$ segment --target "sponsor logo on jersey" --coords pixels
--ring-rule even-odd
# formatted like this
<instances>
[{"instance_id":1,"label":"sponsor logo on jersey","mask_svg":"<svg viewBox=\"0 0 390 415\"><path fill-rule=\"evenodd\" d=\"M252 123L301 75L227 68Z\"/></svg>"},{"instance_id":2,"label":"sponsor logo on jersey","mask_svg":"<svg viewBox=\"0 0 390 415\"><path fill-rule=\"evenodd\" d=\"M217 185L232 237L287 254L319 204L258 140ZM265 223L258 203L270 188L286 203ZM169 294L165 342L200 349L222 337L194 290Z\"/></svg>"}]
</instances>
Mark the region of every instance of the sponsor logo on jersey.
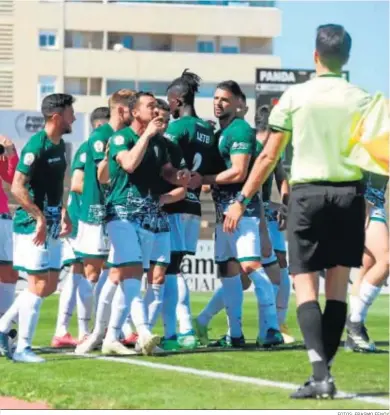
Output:
<instances>
[{"instance_id":1,"label":"sponsor logo on jersey","mask_svg":"<svg viewBox=\"0 0 390 415\"><path fill-rule=\"evenodd\" d=\"M232 146L232 149L235 150L244 150L249 148L248 143L244 143L234 142Z\"/></svg>"},{"instance_id":2,"label":"sponsor logo on jersey","mask_svg":"<svg viewBox=\"0 0 390 415\"><path fill-rule=\"evenodd\" d=\"M201 142L206 144L210 144L211 141L211 137L209 135L198 132L197 131L196 138L197 140Z\"/></svg>"},{"instance_id":3,"label":"sponsor logo on jersey","mask_svg":"<svg viewBox=\"0 0 390 415\"><path fill-rule=\"evenodd\" d=\"M114 144L119 146L124 144L125 140L125 138L123 136L119 135L114 138Z\"/></svg>"},{"instance_id":4,"label":"sponsor logo on jersey","mask_svg":"<svg viewBox=\"0 0 390 415\"><path fill-rule=\"evenodd\" d=\"M48 163L50 164L55 163L61 161L61 157L55 157L57 158L48 159Z\"/></svg>"},{"instance_id":5,"label":"sponsor logo on jersey","mask_svg":"<svg viewBox=\"0 0 390 415\"><path fill-rule=\"evenodd\" d=\"M80 161L81 163L85 163L86 161L86 153L82 153L80 156Z\"/></svg>"}]
</instances>

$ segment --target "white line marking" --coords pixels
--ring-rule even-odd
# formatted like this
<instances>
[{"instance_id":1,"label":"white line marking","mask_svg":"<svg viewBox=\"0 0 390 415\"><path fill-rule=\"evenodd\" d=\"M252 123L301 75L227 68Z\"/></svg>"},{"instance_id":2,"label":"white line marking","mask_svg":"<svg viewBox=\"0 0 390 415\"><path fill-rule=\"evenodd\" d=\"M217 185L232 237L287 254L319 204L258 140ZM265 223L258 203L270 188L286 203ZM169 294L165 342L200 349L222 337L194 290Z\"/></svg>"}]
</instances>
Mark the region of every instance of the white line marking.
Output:
<instances>
[{"instance_id":1,"label":"white line marking","mask_svg":"<svg viewBox=\"0 0 390 415\"><path fill-rule=\"evenodd\" d=\"M131 365L147 367L153 369L157 369L182 373L189 374L206 378L219 379L236 382L282 389L289 390L296 390L300 385L293 384L243 376L192 368L151 362L138 359L128 359L119 357L103 356L97 356L92 354L80 355L76 355L73 353L62 353L69 356L85 357L106 361L122 363ZM336 398L341 399L346 398L368 403L382 405L389 409L389 400L372 396L359 396L355 393L350 393L338 391Z\"/></svg>"}]
</instances>

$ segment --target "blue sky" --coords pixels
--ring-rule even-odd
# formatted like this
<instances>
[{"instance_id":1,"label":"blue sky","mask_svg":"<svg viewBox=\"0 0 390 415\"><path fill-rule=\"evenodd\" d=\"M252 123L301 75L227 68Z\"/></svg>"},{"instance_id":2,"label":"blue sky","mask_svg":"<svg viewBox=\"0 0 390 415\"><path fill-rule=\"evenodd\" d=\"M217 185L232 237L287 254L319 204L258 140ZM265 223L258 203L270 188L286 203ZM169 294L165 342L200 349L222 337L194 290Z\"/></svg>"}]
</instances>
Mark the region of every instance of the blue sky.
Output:
<instances>
[{"instance_id":1,"label":"blue sky","mask_svg":"<svg viewBox=\"0 0 390 415\"><path fill-rule=\"evenodd\" d=\"M352 48L350 60L345 69L350 71L350 81L372 93L381 91L389 96L389 1L299 1L288 0L277 2L277 6L282 12L282 35L275 40L275 54L282 58L282 67L289 68L309 69L313 68L313 53L316 27L321 24L330 23L342 24L352 36Z\"/></svg>"}]
</instances>

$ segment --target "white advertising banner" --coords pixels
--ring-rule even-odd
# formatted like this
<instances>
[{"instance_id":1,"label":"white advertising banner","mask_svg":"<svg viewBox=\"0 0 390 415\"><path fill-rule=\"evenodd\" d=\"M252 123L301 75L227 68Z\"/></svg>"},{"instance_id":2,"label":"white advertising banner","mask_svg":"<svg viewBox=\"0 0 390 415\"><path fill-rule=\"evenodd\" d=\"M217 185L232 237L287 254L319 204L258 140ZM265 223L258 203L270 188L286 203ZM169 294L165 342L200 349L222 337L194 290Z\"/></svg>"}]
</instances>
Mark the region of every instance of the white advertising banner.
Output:
<instances>
[{"instance_id":1,"label":"white advertising banner","mask_svg":"<svg viewBox=\"0 0 390 415\"><path fill-rule=\"evenodd\" d=\"M197 251L195 256L186 256L183 261L181 268L182 273L187 280L190 290L194 292L213 292L216 288L220 286L220 282L217 276L217 267L214 261L214 240L199 240L197 247ZM17 288L18 292L26 287L26 275L21 272ZM389 294L389 281L387 280L381 291L381 294ZM350 278L350 286L358 274L358 270L353 268ZM61 286L69 270L65 269L60 276L60 283L59 290ZM324 279L320 277L320 293L323 294L325 292L324 287ZM252 284L248 291L253 291L253 286ZM145 288L146 282L144 277L143 288Z\"/></svg>"}]
</instances>

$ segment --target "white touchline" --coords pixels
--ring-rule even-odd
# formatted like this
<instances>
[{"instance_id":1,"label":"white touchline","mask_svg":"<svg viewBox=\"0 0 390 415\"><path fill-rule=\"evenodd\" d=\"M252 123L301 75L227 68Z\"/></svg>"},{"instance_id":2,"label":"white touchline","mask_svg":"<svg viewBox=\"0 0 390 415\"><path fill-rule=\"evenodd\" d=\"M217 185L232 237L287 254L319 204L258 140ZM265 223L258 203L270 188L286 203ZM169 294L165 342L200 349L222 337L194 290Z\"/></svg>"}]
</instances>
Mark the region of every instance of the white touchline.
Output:
<instances>
[{"instance_id":1,"label":"white touchline","mask_svg":"<svg viewBox=\"0 0 390 415\"><path fill-rule=\"evenodd\" d=\"M131 365L147 367L153 369L157 369L182 373L189 374L206 378L219 379L236 382L282 389L289 390L296 390L300 385L293 384L243 376L228 374L229 373L216 372L180 366L176 366L167 364L156 363L138 359L125 358L109 356L98 356L91 354L77 356L78 357L85 357L92 358L96 360L100 360L114 362L123 363ZM388 408L389 406L389 400L372 396L359 396L355 393L349 393L338 391L336 399L351 399L367 403L382 405ZM62 353L69 356L76 356L75 353Z\"/></svg>"}]
</instances>

